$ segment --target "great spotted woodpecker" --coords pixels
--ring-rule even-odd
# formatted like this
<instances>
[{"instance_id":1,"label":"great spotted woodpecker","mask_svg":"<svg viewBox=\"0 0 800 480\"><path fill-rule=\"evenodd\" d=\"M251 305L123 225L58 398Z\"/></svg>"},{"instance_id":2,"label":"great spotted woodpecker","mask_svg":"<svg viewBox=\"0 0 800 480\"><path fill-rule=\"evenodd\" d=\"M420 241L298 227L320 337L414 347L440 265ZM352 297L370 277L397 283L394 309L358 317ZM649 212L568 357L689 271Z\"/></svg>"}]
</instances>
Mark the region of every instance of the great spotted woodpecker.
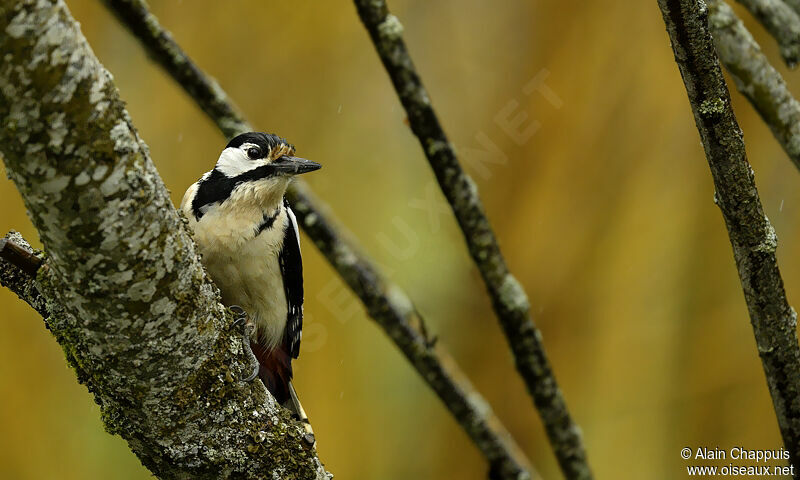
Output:
<instances>
[{"instance_id":1,"label":"great spotted woodpecker","mask_svg":"<svg viewBox=\"0 0 800 480\"><path fill-rule=\"evenodd\" d=\"M223 302L229 306L238 306L246 312L248 324L254 332L249 339L250 346L259 363L258 369L250 379L258 375L278 402L294 409L301 420L305 416L292 386L292 359L298 357L302 331L303 309L303 279L297 220L283 195L293 175L310 172L321 168L320 164L294 156L294 147L278 136L257 132L240 134L231 140L222 152L213 169L205 174L185 192L180 209L188 219L207 271L220 290Z\"/></svg>"}]
</instances>

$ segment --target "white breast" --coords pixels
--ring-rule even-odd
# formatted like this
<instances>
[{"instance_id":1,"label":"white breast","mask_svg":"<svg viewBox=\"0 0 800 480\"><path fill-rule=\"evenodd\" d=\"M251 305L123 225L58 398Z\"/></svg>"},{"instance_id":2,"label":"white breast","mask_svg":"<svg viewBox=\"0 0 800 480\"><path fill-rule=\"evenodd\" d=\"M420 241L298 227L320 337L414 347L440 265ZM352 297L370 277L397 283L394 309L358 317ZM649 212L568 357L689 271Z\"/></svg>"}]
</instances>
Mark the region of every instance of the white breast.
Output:
<instances>
[{"instance_id":1,"label":"white breast","mask_svg":"<svg viewBox=\"0 0 800 480\"><path fill-rule=\"evenodd\" d=\"M243 207L241 201L235 210L226 206L227 202L210 209L196 222L190 205L181 206L195 233L195 239L203 258L203 263L211 277L221 291L223 303L227 305L239 305L245 310L257 327L258 342L269 348L277 346L282 339L287 317L287 304L279 261L279 256L288 219L286 211L282 206L271 227L256 235L256 226L263 220L265 212L258 206Z\"/></svg>"}]
</instances>

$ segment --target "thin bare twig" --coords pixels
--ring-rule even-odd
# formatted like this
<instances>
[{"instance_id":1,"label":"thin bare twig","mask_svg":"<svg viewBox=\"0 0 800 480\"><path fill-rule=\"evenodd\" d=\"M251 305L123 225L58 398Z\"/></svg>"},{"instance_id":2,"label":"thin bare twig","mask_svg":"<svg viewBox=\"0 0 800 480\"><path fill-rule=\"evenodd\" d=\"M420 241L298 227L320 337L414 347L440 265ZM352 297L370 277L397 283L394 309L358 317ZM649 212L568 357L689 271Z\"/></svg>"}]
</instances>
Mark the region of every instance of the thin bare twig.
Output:
<instances>
[{"instance_id":1,"label":"thin bare twig","mask_svg":"<svg viewBox=\"0 0 800 480\"><path fill-rule=\"evenodd\" d=\"M800 15L782 0L736 0L747 8L762 24L778 43L781 54L785 62L790 68L794 68L800 60Z\"/></svg>"},{"instance_id":2,"label":"thin bare twig","mask_svg":"<svg viewBox=\"0 0 800 480\"><path fill-rule=\"evenodd\" d=\"M369 314L385 331L438 396L485 457L497 478L509 479L538 478L537 474L482 396L477 392L443 348L432 345L421 326L422 320L410 305L407 295L397 287L389 285L375 264L347 239L352 237L327 211L313 195L305 182L296 181L286 194L302 228L366 307ZM227 137L252 129L238 110L230 104L224 91L198 68L149 11L143 0L103 0L106 5L143 45L148 53L178 82Z\"/></svg>"},{"instance_id":3,"label":"thin bare twig","mask_svg":"<svg viewBox=\"0 0 800 480\"><path fill-rule=\"evenodd\" d=\"M753 171L747 160L741 131L730 104L730 98L714 48L707 20L708 11L700 0L658 0L699 131L716 189L715 199L725 220L757 344L785 446L790 453L792 465L800 459L800 351L796 331L797 314L788 304L776 257L777 238L774 230L764 213L756 188ZM800 478L800 472L795 471L795 478Z\"/></svg>"},{"instance_id":4,"label":"thin bare twig","mask_svg":"<svg viewBox=\"0 0 800 480\"><path fill-rule=\"evenodd\" d=\"M368 32L407 114L412 131L417 137L463 232L469 251L482 276L496 313L512 349L518 371L525 382L546 428L547 434L560 466L566 477L573 479L587 479L592 477L578 425L572 419L548 361L539 331L532 321L528 298L522 287L509 271L485 212L473 180L464 172L431 104L430 99L414 66L402 36L402 26L397 18L389 12L386 2L382 0L354 0L358 13Z\"/></svg>"},{"instance_id":5,"label":"thin bare twig","mask_svg":"<svg viewBox=\"0 0 800 480\"><path fill-rule=\"evenodd\" d=\"M796 167L800 170L800 103L793 97L780 73L773 68L750 33L729 5L722 0L706 0L710 11L709 22L717 53L721 61L731 75L737 88L750 102L768 126Z\"/></svg>"},{"instance_id":6,"label":"thin bare twig","mask_svg":"<svg viewBox=\"0 0 800 480\"><path fill-rule=\"evenodd\" d=\"M476 391L451 357L436 341L428 336L422 319L405 293L397 287L388 283L365 255L342 240L343 236L329 219L318 216L313 209L313 197L306 187L302 185L290 192L289 197L299 222L323 254L340 273L343 279L364 304L369 314L389 335L408 359L442 400L458 422L488 459L493 474L491 478L521 478L527 476L525 469L532 469L520 449L516 446L487 403Z\"/></svg>"},{"instance_id":7,"label":"thin bare twig","mask_svg":"<svg viewBox=\"0 0 800 480\"><path fill-rule=\"evenodd\" d=\"M163 67L186 92L229 139L237 135L251 130L240 111L221 88L215 79L203 73L174 40L170 32L160 26L157 18L149 11L146 2L139 0L103 0L107 7L144 46L149 57Z\"/></svg>"}]
</instances>

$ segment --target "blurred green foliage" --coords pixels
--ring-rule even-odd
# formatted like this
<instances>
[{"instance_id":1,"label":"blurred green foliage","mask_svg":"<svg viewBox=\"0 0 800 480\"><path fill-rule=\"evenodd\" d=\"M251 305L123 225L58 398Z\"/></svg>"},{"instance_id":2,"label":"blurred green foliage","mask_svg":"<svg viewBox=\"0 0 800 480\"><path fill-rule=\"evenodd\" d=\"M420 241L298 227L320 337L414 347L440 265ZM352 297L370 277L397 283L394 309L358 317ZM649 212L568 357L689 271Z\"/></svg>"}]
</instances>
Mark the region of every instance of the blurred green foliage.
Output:
<instances>
[{"instance_id":1,"label":"blurred green foliage","mask_svg":"<svg viewBox=\"0 0 800 480\"><path fill-rule=\"evenodd\" d=\"M712 201L712 184L656 2L509 2L392 0L390 6L404 24L406 40L447 131L475 177L511 268L526 288L558 378L575 418L581 425L597 478L684 478L682 446L779 448L780 440L722 219ZM453 219L439 211L442 199L387 78L350 2L209 1L151 1L154 12L200 66L216 77L258 128L288 137L302 156L321 162L325 169L306 178L397 283L411 294L432 329L459 360L545 478L560 478L536 414L519 378ZM320 455L337 478L486 478L484 461L431 392L361 308L305 237L307 324L302 353L295 366L298 389L316 430ZM121 440L103 432L98 408L67 366L60 350L32 310L2 289L3 329L0 351L0 479L144 479L150 476ZM96 1L77 0L68 2L98 56L110 70L176 204L187 186L212 167L225 139ZM734 92L734 101L766 210L780 237L779 255L790 301L800 285L800 194L798 174L748 103ZM1 180L2 230L18 229L31 241L37 238L11 181ZM741 10L755 36L798 94L799 78L780 65L774 42ZM523 88L540 73L553 94L527 93ZM500 124L521 114L527 115L514 135Z\"/></svg>"}]
</instances>

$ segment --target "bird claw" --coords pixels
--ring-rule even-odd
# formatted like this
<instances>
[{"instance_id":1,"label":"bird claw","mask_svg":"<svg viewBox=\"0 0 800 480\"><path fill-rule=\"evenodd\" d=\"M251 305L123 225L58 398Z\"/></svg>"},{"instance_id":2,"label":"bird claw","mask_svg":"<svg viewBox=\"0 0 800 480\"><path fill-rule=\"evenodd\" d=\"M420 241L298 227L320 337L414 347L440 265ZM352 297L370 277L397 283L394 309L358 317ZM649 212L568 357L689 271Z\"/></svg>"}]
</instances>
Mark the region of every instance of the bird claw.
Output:
<instances>
[{"instance_id":1,"label":"bird claw","mask_svg":"<svg viewBox=\"0 0 800 480\"><path fill-rule=\"evenodd\" d=\"M242 379L242 381L248 383L253 381L258 375L260 370L260 366L257 362L252 373L247 377ZM251 348L249 346L249 344L247 348Z\"/></svg>"},{"instance_id":2,"label":"bird claw","mask_svg":"<svg viewBox=\"0 0 800 480\"><path fill-rule=\"evenodd\" d=\"M234 314L235 319L232 325L235 327L243 327L242 342L244 351L250 354L245 356L256 358L255 357L250 344L250 337L254 329L254 326L248 322L248 317L246 311L240 306L234 305L229 307L230 311ZM251 382L259 375L260 365L257 361L251 374L241 380L245 382Z\"/></svg>"},{"instance_id":3,"label":"bird claw","mask_svg":"<svg viewBox=\"0 0 800 480\"><path fill-rule=\"evenodd\" d=\"M247 314L241 306L237 305L229 306L229 310L233 313L234 317L234 321L232 325L236 327L243 325L247 323Z\"/></svg>"}]
</instances>

